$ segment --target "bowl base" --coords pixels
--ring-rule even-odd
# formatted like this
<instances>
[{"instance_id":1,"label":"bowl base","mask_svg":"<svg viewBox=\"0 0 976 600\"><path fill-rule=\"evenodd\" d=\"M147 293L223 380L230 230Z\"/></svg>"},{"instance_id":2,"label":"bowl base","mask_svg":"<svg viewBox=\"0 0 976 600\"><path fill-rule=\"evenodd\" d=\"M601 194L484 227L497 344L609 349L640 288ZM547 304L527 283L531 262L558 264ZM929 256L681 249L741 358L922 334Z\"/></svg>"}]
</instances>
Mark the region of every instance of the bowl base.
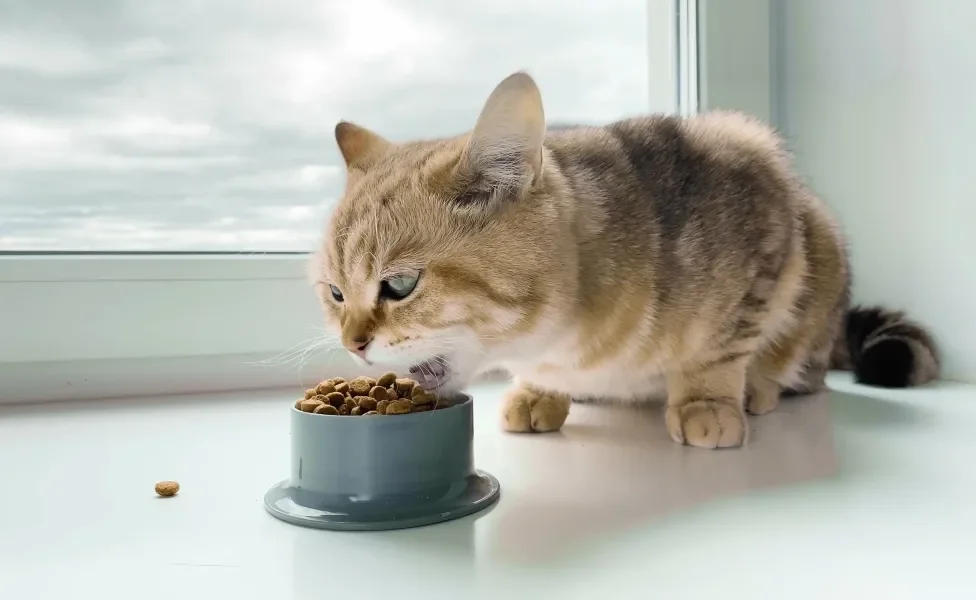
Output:
<instances>
[{"instance_id":1,"label":"bowl base","mask_svg":"<svg viewBox=\"0 0 976 600\"><path fill-rule=\"evenodd\" d=\"M490 507L497 499L501 490L497 478L486 472L478 470L474 474L455 485L422 493L397 495L371 498L351 498L323 494L289 485L289 481L280 482L267 492L264 499L265 508L272 516L291 524L312 528L342 531L384 531L425 526L465 517Z\"/></svg>"}]
</instances>

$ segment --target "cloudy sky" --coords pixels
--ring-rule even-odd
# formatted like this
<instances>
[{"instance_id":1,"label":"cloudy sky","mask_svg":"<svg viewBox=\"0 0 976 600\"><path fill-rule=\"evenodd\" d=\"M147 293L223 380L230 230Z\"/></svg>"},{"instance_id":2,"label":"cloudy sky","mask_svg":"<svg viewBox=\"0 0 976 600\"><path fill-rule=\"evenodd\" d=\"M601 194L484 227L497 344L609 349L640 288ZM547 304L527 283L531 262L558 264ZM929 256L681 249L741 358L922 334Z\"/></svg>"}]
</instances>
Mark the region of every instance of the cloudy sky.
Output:
<instances>
[{"instance_id":1,"label":"cloudy sky","mask_svg":"<svg viewBox=\"0 0 976 600\"><path fill-rule=\"evenodd\" d=\"M313 246L321 224L341 188L342 173L332 134L335 121L350 118L395 139L458 133L470 128L493 84L514 70L527 68L539 81L550 120L597 122L646 111L648 94L645 0L111 0L0 0L0 250L221 250L244 251L307 250Z\"/></svg>"}]
</instances>

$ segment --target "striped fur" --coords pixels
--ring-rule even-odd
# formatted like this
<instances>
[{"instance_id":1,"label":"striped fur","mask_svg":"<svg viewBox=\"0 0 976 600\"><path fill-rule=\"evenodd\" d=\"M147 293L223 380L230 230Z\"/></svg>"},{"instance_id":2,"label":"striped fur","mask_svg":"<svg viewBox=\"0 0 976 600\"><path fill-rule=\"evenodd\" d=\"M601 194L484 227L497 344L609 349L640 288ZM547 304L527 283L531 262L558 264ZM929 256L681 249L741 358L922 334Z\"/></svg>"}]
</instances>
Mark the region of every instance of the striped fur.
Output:
<instances>
[{"instance_id":1,"label":"striped fur","mask_svg":"<svg viewBox=\"0 0 976 600\"><path fill-rule=\"evenodd\" d=\"M664 114L633 118L605 125L546 129L541 94L531 77L520 72L501 82L490 95L471 132L448 138L394 143L356 125L340 123L335 136L348 168L346 187L311 269L329 322L353 353L372 363L429 368L431 361L449 367L446 374L432 374L428 384L444 392L463 387L479 372L501 368L516 376L502 412L504 428L517 433L559 430L569 413L571 400L641 401L666 398L665 427L676 442L709 448L739 446L748 438L747 416L773 411L783 394L821 390L830 364L852 366L861 381L883 385L924 383L937 375L938 361L929 334L895 314L850 309L850 275L845 241L829 208L798 178L781 139L766 125L736 112L713 112L685 119ZM418 276L416 289L402 300L383 297L383 281L404 273Z\"/></svg>"},{"instance_id":2,"label":"striped fur","mask_svg":"<svg viewBox=\"0 0 976 600\"><path fill-rule=\"evenodd\" d=\"M885 309L881 307L866 307L854 306L847 312L842 336L834 346L831 361L831 368L853 371L856 381L872 386L899 388L922 385L939 377L940 363L938 351L933 338L927 330L905 317L904 313Z\"/></svg>"}]
</instances>

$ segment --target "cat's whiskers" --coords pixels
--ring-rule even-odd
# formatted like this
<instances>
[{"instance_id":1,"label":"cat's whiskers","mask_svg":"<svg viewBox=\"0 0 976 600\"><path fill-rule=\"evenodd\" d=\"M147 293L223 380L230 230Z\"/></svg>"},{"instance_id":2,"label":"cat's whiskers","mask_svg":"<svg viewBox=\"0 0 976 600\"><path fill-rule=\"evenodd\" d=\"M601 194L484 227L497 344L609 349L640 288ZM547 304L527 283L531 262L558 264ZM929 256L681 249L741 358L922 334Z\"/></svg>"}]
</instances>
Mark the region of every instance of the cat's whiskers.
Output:
<instances>
[{"instance_id":1,"label":"cat's whiskers","mask_svg":"<svg viewBox=\"0 0 976 600\"><path fill-rule=\"evenodd\" d=\"M300 370L309 360L323 351L330 349L333 353L341 349L334 338L327 336L316 336L298 343L279 354L264 360L247 363L253 366L271 367L292 366L297 365Z\"/></svg>"},{"instance_id":2,"label":"cat's whiskers","mask_svg":"<svg viewBox=\"0 0 976 600\"><path fill-rule=\"evenodd\" d=\"M333 355L340 349L334 345L329 345L330 340L327 338L323 338L323 342L315 345L310 346L301 353L298 358L297 370L301 370L309 361L320 353L325 350L331 350Z\"/></svg>"},{"instance_id":3,"label":"cat's whiskers","mask_svg":"<svg viewBox=\"0 0 976 600\"><path fill-rule=\"evenodd\" d=\"M318 349L308 352L299 362L295 370L300 373L304 367L323 351L328 351L327 359L322 366L325 368L331 365L334 358L342 348L332 347L334 348Z\"/></svg>"},{"instance_id":4,"label":"cat's whiskers","mask_svg":"<svg viewBox=\"0 0 976 600\"><path fill-rule=\"evenodd\" d=\"M274 365L279 363L284 359L302 351L310 345L318 343L324 337L320 335L316 335L296 343L278 354L259 361L251 361L245 364L260 366Z\"/></svg>"}]
</instances>

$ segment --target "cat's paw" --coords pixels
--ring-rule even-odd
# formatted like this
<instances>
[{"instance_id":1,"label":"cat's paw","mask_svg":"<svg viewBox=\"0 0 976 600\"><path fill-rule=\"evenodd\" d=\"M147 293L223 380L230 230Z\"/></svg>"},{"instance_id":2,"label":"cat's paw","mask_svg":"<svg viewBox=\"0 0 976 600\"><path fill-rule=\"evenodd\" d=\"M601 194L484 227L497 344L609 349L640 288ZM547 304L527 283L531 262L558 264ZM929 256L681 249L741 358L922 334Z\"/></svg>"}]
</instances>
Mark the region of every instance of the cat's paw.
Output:
<instances>
[{"instance_id":1,"label":"cat's paw","mask_svg":"<svg viewBox=\"0 0 976 600\"><path fill-rule=\"evenodd\" d=\"M508 390L505 394L502 415L503 427L506 431L515 433L544 432L558 431L566 421L569 412L571 401L569 396L540 391L522 387L516 387Z\"/></svg>"},{"instance_id":2,"label":"cat's paw","mask_svg":"<svg viewBox=\"0 0 976 600\"><path fill-rule=\"evenodd\" d=\"M765 414L773 410L779 405L781 393L781 388L778 383L765 377L754 377L749 382L745 405L747 412L753 415L760 415Z\"/></svg>"},{"instance_id":3,"label":"cat's paw","mask_svg":"<svg viewBox=\"0 0 976 600\"><path fill-rule=\"evenodd\" d=\"M669 434L675 442L708 449L723 448L742 446L746 441L748 428L745 412L732 399L706 399L704 400L692 400L679 405L668 406L665 417L666 425Z\"/></svg>"},{"instance_id":4,"label":"cat's paw","mask_svg":"<svg viewBox=\"0 0 976 600\"><path fill-rule=\"evenodd\" d=\"M748 413L754 415L762 415L772 411L779 405L780 399L780 394L778 388L774 391L757 391L749 394L746 401L746 405Z\"/></svg>"}]
</instances>

